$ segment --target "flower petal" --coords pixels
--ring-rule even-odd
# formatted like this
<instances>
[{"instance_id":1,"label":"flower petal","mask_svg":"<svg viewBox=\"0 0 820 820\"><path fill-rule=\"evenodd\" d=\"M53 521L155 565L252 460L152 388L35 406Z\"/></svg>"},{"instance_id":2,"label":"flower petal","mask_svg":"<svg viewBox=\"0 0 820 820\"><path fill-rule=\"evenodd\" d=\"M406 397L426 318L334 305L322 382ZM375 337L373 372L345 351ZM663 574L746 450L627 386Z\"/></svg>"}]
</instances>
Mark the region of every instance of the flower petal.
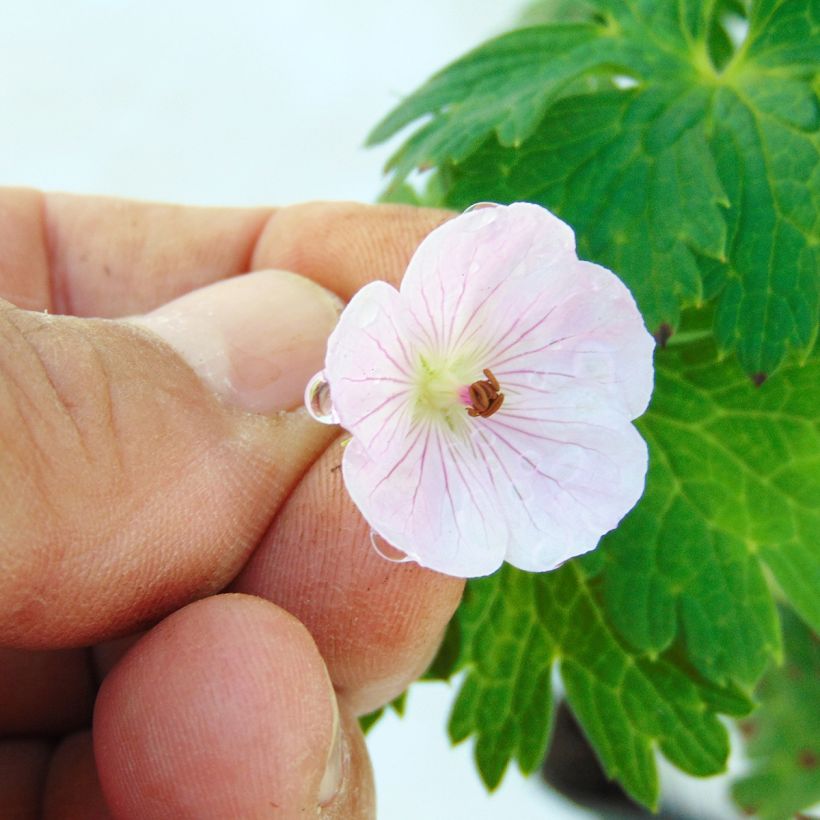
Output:
<instances>
[{"instance_id":1,"label":"flower petal","mask_svg":"<svg viewBox=\"0 0 820 820\"><path fill-rule=\"evenodd\" d=\"M355 438L345 448L342 471L349 494L375 531L422 566L460 577L475 577L493 572L504 559L523 570L540 571L551 570L568 559L593 549L604 534L615 527L643 492L647 460L646 445L635 428L617 415L591 422L578 419L576 410L554 410L550 419L534 423L498 416L477 420L472 441L454 446L435 426L418 427L402 452L390 463L372 459Z\"/></svg>"},{"instance_id":2,"label":"flower petal","mask_svg":"<svg viewBox=\"0 0 820 820\"><path fill-rule=\"evenodd\" d=\"M514 301L518 307L529 296L522 289L520 280L535 272L545 273L557 263L575 259L574 235L569 227L543 208L525 203L517 203L509 206L488 207L461 215L433 231L421 244L411 260L401 285L401 294L418 324L427 330L430 348L440 352L463 346L480 344L498 325L497 302Z\"/></svg>"},{"instance_id":3,"label":"flower petal","mask_svg":"<svg viewBox=\"0 0 820 820\"><path fill-rule=\"evenodd\" d=\"M507 548L508 522L498 507L498 495L486 472L486 460L470 441L452 442L437 425L419 425L413 432L404 451L388 462L374 460L355 437L345 449L342 468L346 486L354 502L375 531L422 566L460 577L471 577L489 574L501 565Z\"/></svg>"},{"instance_id":4,"label":"flower petal","mask_svg":"<svg viewBox=\"0 0 820 820\"><path fill-rule=\"evenodd\" d=\"M647 330L631 294L624 284L608 270L592 263L574 260L544 273L533 272L520 283L531 296L524 309L502 299L494 300L494 309L507 318L505 329L488 344L484 359L506 391L524 383L554 393L588 383L595 383L606 389L600 400L608 410L617 408L629 419L634 419L646 410L653 386L652 355L654 340Z\"/></svg>"},{"instance_id":5,"label":"flower petal","mask_svg":"<svg viewBox=\"0 0 820 820\"><path fill-rule=\"evenodd\" d=\"M342 426L377 457L405 438L410 423L407 397L411 389L408 343L412 340L404 315L398 290L386 283L377 281L369 284L356 293L344 311L328 342L325 370L325 376L330 385L334 411Z\"/></svg>"},{"instance_id":6,"label":"flower petal","mask_svg":"<svg viewBox=\"0 0 820 820\"><path fill-rule=\"evenodd\" d=\"M614 528L642 495L647 464L647 448L638 431L617 413L584 413L575 408L554 407L541 411L538 418L513 411L484 419L476 434L495 460L494 471L509 480L497 482L499 501L510 530L506 560L523 570L541 571L552 569L570 558L593 549L604 534Z\"/></svg>"},{"instance_id":7,"label":"flower petal","mask_svg":"<svg viewBox=\"0 0 820 820\"><path fill-rule=\"evenodd\" d=\"M505 207L485 208L461 216L443 225L427 237L414 255L401 286L401 298L427 335L427 347L460 355L477 363L476 379L486 366L501 380L500 370L518 378L523 370L541 370L553 380L583 378L603 383L631 420L644 412L651 394L653 379L651 352L655 343L646 329L631 293L616 275L602 267L576 259L573 231L545 209L522 202Z\"/></svg>"},{"instance_id":8,"label":"flower petal","mask_svg":"<svg viewBox=\"0 0 820 820\"><path fill-rule=\"evenodd\" d=\"M642 494L647 462L647 447L630 421L646 409L652 387L652 339L626 286L609 270L577 259L571 229L541 207L520 203L465 213L432 232L415 253L399 291L380 281L364 287L347 306L329 342L325 371L336 415L353 437L344 452L343 475L349 493L374 531L423 566L466 578L493 572L504 559L523 569L544 571L595 547L603 534L614 528ZM464 405L471 380L482 380L485 368L498 380L503 402L486 415L469 416Z\"/></svg>"}]
</instances>

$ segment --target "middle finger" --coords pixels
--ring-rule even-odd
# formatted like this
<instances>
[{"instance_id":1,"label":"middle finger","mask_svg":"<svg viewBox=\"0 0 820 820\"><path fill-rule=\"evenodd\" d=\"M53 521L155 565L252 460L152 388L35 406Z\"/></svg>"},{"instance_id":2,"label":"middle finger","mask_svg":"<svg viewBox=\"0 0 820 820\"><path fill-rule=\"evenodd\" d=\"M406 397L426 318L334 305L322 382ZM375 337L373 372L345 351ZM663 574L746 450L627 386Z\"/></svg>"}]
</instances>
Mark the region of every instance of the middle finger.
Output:
<instances>
[{"instance_id":1,"label":"middle finger","mask_svg":"<svg viewBox=\"0 0 820 820\"><path fill-rule=\"evenodd\" d=\"M341 447L338 439L313 465L280 510L265 538L231 589L265 597L295 615L309 629L323 657L338 694L358 715L369 712L392 700L426 669L436 650L444 630L460 601L465 581L421 568L417 564L392 564L376 553L370 541L370 530L344 489L340 471Z\"/></svg>"}]
</instances>

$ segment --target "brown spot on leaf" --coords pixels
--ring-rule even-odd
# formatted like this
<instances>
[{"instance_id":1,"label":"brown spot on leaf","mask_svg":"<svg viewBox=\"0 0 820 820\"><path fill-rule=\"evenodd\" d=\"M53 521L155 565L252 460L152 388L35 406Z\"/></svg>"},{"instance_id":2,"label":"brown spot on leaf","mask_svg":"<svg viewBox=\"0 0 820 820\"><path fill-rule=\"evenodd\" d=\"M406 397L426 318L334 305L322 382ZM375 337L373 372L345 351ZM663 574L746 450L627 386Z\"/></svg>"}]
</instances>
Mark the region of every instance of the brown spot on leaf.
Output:
<instances>
[{"instance_id":1,"label":"brown spot on leaf","mask_svg":"<svg viewBox=\"0 0 820 820\"><path fill-rule=\"evenodd\" d=\"M800 680L803 676L803 672L801 668L795 664L788 664L785 668L785 673L789 680Z\"/></svg>"},{"instance_id":2,"label":"brown spot on leaf","mask_svg":"<svg viewBox=\"0 0 820 820\"><path fill-rule=\"evenodd\" d=\"M748 740L756 734L757 730L757 724L753 721L747 721L740 724L739 728L744 738Z\"/></svg>"},{"instance_id":3,"label":"brown spot on leaf","mask_svg":"<svg viewBox=\"0 0 820 820\"><path fill-rule=\"evenodd\" d=\"M768 377L766 373L758 372L750 375L751 380L756 387L761 387Z\"/></svg>"},{"instance_id":4,"label":"brown spot on leaf","mask_svg":"<svg viewBox=\"0 0 820 820\"><path fill-rule=\"evenodd\" d=\"M663 322L658 328L653 335L657 343L661 348L665 348L669 340L674 333L674 330L669 323Z\"/></svg>"},{"instance_id":5,"label":"brown spot on leaf","mask_svg":"<svg viewBox=\"0 0 820 820\"><path fill-rule=\"evenodd\" d=\"M811 749L802 749L798 754L797 760L800 767L806 769L813 769L817 767L819 761L817 753Z\"/></svg>"}]
</instances>

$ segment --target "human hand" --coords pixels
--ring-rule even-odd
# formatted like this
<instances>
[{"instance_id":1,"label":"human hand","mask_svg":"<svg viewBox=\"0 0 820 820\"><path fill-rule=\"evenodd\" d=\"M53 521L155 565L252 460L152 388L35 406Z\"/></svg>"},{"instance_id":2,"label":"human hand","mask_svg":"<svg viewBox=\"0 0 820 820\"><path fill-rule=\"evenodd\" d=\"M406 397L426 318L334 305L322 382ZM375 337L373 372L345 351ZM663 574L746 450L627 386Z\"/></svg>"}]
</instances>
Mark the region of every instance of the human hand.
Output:
<instances>
[{"instance_id":1,"label":"human hand","mask_svg":"<svg viewBox=\"0 0 820 820\"><path fill-rule=\"evenodd\" d=\"M341 486L339 432L315 423L299 407L306 378L319 368L338 307L321 289L277 269L296 271L346 299L370 278L398 281L415 246L447 214L406 208L319 204L272 210L191 209L12 190L0 192L0 298L0 384L0 648L0 816L60 818L214 818L297 817L322 805L323 817L365 818L373 814L372 777L356 717L389 701L425 668L460 597L463 582L409 565L390 565L371 551L368 529ZM223 282L141 319L122 321L215 282Z\"/></svg>"}]
</instances>

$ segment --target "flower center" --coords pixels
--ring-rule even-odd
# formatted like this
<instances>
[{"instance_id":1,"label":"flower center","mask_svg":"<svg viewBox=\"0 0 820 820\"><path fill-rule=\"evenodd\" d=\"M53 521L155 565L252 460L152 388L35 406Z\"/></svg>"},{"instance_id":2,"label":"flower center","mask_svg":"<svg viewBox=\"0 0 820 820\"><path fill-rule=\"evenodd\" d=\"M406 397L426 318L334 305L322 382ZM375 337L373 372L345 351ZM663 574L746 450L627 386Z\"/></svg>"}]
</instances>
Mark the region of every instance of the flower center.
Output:
<instances>
[{"instance_id":1,"label":"flower center","mask_svg":"<svg viewBox=\"0 0 820 820\"><path fill-rule=\"evenodd\" d=\"M420 356L414 375L413 416L416 421L432 421L445 424L452 431L465 430L465 416L486 418L498 411L504 400L498 381L489 369L483 369L484 379L472 381L476 368L474 362L463 357L450 359L428 356Z\"/></svg>"},{"instance_id":2,"label":"flower center","mask_svg":"<svg viewBox=\"0 0 820 820\"><path fill-rule=\"evenodd\" d=\"M460 428L465 404L469 404L469 386L472 380L471 375L475 370L474 366L461 358L449 358L420 355L414 374L413 405L413 417L419 421L443 422L452 430Z\"/></svg>"}]
</instances>

